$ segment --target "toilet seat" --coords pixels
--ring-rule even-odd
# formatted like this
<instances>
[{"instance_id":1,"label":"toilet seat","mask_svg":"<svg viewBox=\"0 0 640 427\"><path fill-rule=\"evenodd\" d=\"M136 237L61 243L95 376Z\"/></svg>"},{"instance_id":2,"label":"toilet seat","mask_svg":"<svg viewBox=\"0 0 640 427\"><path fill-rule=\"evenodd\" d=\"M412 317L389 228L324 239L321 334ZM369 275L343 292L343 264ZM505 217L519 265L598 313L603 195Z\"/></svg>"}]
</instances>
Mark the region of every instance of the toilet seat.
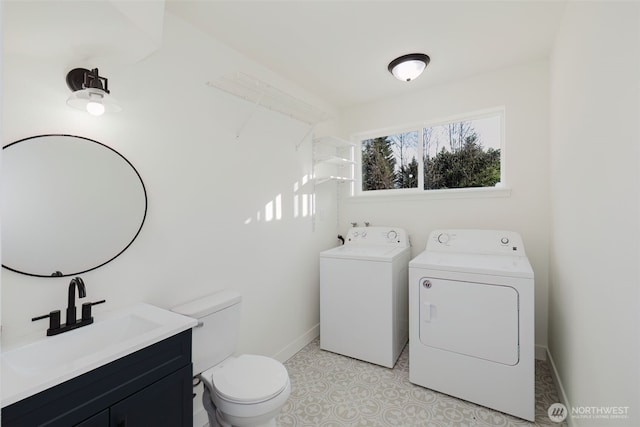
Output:
<instances>
[{"instance_id":1,"label":"toilet seat","mask_svg":"<svg viewBox=\"0 0 640 427\"><path fill-rule=\"evenodd\" d=\"M256 355L241 355L234 358L230 358L213 368L210 376L213 387L214 393L218 397L231 403L246 404L252 404L267 401L282 393L289 383L289 378L285 367L279 362L268 357Z\"/></svg>"}]
</instances>

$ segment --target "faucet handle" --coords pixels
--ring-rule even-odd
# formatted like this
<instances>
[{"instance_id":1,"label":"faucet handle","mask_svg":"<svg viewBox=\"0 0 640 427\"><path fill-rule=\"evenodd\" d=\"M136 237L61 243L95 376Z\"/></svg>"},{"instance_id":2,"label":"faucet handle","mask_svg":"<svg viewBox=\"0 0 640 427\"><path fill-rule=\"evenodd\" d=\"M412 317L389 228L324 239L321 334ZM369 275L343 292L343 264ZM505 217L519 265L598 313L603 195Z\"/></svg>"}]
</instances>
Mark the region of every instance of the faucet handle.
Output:
<instances>
[{"instance_id":1,"label":"faucet handle","mask_svg":"<svg viewBox=\"0 0 640 427\"><path fill-rule=\"evenodd\" d=\"M84 303L82 305L82 316L81 321L86 321L90 319L92 320L91 311L91 306L101 304L106 302L106 300L100 300L100 301Z\"/></svg>"},{"instance_id":2,"label":"faucet handle","mask_svg":"<svg viewBox=\"0 0 640 427\"><path fill-rule=\"evenodd\" d=\"M41 320L46 318L50 318L49 328L47 331L47 335L53 335L52 331L59 330L60 328L60 320L61 316L60 314L60 310L54 310L48 314L35 317L30 320L34 321Z\"/></svg>"}]
</instances>

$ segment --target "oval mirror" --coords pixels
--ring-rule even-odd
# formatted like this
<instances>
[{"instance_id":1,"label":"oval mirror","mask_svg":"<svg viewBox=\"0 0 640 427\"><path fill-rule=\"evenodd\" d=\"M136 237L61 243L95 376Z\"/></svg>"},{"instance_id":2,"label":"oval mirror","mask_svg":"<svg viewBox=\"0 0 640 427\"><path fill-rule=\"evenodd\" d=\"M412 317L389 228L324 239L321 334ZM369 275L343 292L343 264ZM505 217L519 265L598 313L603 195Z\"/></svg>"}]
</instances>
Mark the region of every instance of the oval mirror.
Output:
<instances>
[{"instance_id":1,"label":"oval mirror","mask_svg":"<svg viewBox=\"0 0 640 427\"><path fill-rule=\"evenodd\" d=\"M127 249L139 233L145 220L147 208L147 196L144 184L138 172L128 160L112 148L91 139L69 135L41 135L20 140L4 147L2 154L0 209L2 224L2 266L17 273L41 277L77 275L97 268L114 259Z\"/></svg>"}]
</instances>

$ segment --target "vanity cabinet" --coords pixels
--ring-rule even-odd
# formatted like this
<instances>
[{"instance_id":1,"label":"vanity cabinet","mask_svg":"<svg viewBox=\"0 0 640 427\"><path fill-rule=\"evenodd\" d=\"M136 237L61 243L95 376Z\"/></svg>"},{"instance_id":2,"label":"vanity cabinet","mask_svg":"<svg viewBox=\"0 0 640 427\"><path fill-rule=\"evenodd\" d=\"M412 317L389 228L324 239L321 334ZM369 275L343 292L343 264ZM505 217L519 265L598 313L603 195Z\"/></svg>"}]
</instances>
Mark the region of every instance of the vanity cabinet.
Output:
<instances>
[{"instance_id":1,"label":"vanity cabinet","mask_svg":"<svg viewBox=\"0 0 640 427\"><path fill-rule=\"evenodd\" d=\"M191 329L176 335L30 397L2 409L2 427L29 427L33 426L60 427L193 427L192 399Z\"/></svg>"}]
</instances>

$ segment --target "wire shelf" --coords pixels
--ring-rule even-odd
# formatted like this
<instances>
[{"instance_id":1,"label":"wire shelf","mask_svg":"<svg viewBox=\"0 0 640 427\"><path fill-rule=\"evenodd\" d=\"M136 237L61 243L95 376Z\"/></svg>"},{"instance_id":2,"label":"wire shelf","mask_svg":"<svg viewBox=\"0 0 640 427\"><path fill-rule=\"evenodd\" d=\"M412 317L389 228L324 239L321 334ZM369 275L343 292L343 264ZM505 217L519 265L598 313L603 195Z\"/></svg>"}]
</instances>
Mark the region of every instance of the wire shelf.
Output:
<instances>
[{"instance_id":1,"label":"wire shelf","mask_svg":"<svg viewBox=\"0 0 640 427\"><path fill-rule=\"evenodd\" d=\"M230 76L224 76L215 81L207 81L207 85L218 89L239 97L253 103L257 106L261 106L288 116L300 121L313 125L330 119L332 117L328 113L258 79L241 72L238 72Z\"/></svg>"}]
</instances>

